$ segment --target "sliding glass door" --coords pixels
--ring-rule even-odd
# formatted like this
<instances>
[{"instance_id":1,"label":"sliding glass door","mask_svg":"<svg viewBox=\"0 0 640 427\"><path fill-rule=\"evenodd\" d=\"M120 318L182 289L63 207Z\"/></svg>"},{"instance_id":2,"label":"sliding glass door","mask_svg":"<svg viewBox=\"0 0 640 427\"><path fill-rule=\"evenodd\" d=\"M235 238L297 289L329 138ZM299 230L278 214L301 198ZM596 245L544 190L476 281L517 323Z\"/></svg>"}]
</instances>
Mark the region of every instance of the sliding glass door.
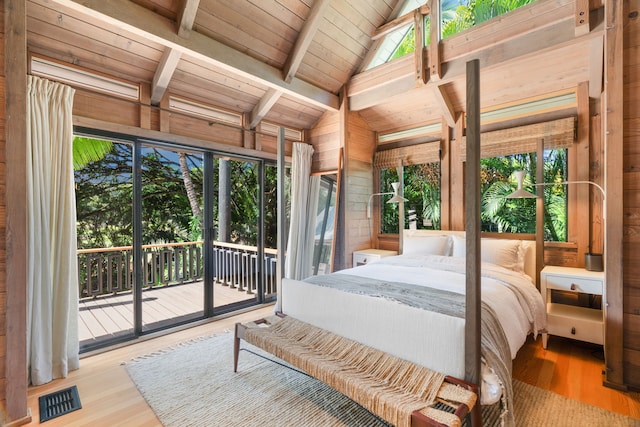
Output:
<instances>
[{"instance_id":1,"label":"sliding glass door","mask_svg":"<svg viewBox=\"0 0 640 427\"><path fill-rule=\"evenodd\" d=\"M167 148L143 144L141 150L141 206L142 272L142 316L143 332L186 322L204 316L203 259L202 242L203 176L203 154L183 149Z\"/></svg>"},{"instance_id":2,"label":"sliding glass door","mask_svg":"<svg viewBox=\"0 0 640 427\"><path fill-rule=\"evenodd\" d=\"M106 136L101 139L76 137L80 149L83 139L90 151L97 151L83 163L78 163L76 174L77 221L80 298L81 351L86 351L162 329L221 314L275 298L276 233L277 201L276 168L262 160L223 155L210 151L135 139L119 140Z\"/></svg>"}]
</instances>

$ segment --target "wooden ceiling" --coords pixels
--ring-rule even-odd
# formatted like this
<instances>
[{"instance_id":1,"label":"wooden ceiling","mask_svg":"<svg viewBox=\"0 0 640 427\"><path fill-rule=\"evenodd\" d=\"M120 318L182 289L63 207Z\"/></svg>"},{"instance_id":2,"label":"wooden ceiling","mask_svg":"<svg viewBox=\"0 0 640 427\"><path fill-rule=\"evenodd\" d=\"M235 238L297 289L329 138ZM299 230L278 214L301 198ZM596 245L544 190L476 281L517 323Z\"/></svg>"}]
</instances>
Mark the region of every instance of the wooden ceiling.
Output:
<instances>
[{"instance_id":1,"label":"wooden ceiling","mask_svg":"<svg viewBox=\"0 0 640 427\"><path fill-rule=\"evenodd\" d=\"M574 88L583 80L599 85L602 51L590 54L601 35L598 14L592 14L591 32L579 35L574 30L574 0L539 0L553 7L529 6L521 15L520 29L506 28L502 35L489 25L481 25L472 34L441 42L443 77L438 82L416 82L410 56L395 64L392 76L383 76L384 66L358 75L362 63L375 45L371 38L379 27L397 17L399 0L29 0L28 5L28 46L29 52L151 87L150 99L156 105L168 94L247 114L252 126L264 120L299 129L310 129L326 111L337 111L343 90L347 91L352 109L358 111L373 130L382 132L409 127L453 117L465 108L463 61L476 57L481 59L482 108L514 103L521 99Z\"/></svg>"}]
</instances>

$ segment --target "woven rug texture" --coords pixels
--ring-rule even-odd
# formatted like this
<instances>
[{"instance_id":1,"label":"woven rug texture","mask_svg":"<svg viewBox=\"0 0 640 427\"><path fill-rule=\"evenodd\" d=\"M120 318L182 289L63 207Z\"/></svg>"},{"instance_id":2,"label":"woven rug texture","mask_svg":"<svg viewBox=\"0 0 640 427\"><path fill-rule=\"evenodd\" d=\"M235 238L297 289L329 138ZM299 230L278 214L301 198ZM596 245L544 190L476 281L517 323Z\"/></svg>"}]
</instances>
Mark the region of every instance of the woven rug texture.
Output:
<instances>
[{"instance_id":1,"label":"woven rug texture","mask_svg":"<svg viewBox=\"0 0 640 427\"><path fill-rule=\"evenodd\" d=\"M233 336L231 332L188 342L126 362L126 369L139 390L164 426L259 427L342 427L372 427L388 425L346 397L318 381L292 369L270 355L244 342L240 354L238 372L233 373ZM515 416L517 426L565 427L570 426L627 426L640 427L640 420L636 420L567 398L515 380ZM498 407L483 407L483 426L500 426Z\"/></svg>"}]
</instances>

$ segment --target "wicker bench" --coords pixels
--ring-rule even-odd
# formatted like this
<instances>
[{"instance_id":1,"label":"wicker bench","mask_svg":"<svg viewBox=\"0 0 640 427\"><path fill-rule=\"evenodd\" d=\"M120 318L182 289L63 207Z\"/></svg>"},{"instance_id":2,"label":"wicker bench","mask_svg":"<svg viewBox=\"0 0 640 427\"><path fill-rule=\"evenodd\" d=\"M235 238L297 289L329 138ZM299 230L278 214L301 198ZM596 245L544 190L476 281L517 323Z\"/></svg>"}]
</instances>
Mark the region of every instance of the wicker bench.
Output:
<instances>
[{"instance_id":1,"label":"wicker bench","mask_svg":"<svg viewBox=\"0 0 640 427\"><path fill-rule=\"evenodd\" d=\"M477 398L477 386L455 378L446 376L404 360L289 317L279 314L245 324L237 323L235 328L234 351L234 373L237 369L241 339L274 355L342 393L381 418L398 427L447 426L461 426L464 419L475 406ZM479 407L475 407L472 417L473 426L480 425Z\"/></svg>"}]
</instances>

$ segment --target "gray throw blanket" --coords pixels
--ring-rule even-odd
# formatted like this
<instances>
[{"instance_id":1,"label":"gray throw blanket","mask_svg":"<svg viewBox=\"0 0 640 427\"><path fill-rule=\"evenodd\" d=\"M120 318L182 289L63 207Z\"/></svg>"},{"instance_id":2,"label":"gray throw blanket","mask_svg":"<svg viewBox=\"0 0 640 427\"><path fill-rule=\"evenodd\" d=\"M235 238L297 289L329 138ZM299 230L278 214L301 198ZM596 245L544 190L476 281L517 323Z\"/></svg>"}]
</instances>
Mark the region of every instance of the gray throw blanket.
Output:
<instances>
[{"instance_id":1,"label":"gray throw blanket","mask_svg":"<svg viewBox=\"0 0 640 427\"><path fill-rule=\"evenodd\" d=\"M303 281L321 286L333 288L346 292L382 298L417 308L459 318L465 318L465 296L460 294L417 285L393 282L361 277L348 274L334 273L330 275L311 276ZM494 311L482 301L481 308L481 350L482 356L487 364L495 373L503 384L502 409L503 425L514 426L512 376L512 363L507 339Z\"/></svg>"}]
</instances>

